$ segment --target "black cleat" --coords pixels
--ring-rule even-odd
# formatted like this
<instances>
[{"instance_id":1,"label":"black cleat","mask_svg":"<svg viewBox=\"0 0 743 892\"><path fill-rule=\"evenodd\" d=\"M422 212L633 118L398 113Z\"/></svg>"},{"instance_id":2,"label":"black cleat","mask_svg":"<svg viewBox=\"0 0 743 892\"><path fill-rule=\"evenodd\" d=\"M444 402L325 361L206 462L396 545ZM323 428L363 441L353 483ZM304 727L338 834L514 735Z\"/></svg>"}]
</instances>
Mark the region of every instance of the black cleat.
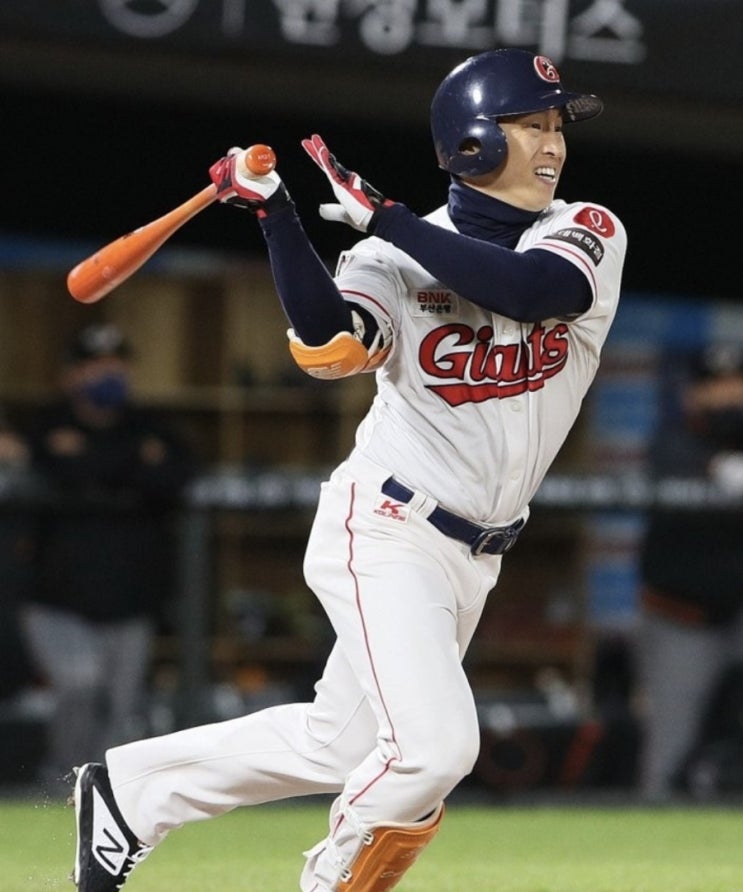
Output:
<instances>
[{"instance_id":1,"label":"black cleat","mask_svg":"<svg viewBox=\"0 0 743 892\"><path fill-rule=\"evenodd\" d=\"M114 798L105 766L98 763L88 763L76 770L77 776L74 793L77 833L76 851L72 879L79 892L114 892L122 888L132 870L151 853L152 847L139 842L122 817Z\"/></svg>"}]
</instances>

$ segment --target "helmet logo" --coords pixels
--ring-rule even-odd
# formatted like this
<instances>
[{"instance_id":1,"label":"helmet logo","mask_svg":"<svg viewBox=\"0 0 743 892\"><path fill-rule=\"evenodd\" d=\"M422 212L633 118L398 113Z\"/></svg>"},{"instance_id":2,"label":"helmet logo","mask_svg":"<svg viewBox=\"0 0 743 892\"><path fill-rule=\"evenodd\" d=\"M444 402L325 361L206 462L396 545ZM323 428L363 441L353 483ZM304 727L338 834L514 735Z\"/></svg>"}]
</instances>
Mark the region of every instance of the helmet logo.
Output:
<instances>
[{"instance_id":1,"label":"helmet logo","mask_svg":"<svg viewBox=\"0 0 743 892\"><path fill-rule=\"evenodd\" d=\"M559 83L560 79L559 73L553 62L545 56L537 55L534 59L534 65L536 73L541 79L550 83Z\"/></svg>"}]
</instances>

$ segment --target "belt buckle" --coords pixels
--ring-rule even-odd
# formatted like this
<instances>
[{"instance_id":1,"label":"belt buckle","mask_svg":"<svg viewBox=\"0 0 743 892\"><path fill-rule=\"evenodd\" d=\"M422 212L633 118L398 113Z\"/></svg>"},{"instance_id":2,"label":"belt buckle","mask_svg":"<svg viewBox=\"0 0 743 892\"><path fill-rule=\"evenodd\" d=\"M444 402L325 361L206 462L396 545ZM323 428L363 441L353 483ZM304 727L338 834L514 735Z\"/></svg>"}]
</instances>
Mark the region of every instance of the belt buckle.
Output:
<instances>
[{"instance_id":1,"label":"belt buckle","mask_svg":"<svg viewBox=\"0 0 743 892\"><path fill-rule=\"evenodd\" d=\"M477 536L470 549L473 555L478 556L483 553L484 549L495 539L500 539L502 543L502 548L495 554L504 554L512 548L518 538L519 528L515 526L507 528L486 528Z\"/></svg>"}]
</instances>

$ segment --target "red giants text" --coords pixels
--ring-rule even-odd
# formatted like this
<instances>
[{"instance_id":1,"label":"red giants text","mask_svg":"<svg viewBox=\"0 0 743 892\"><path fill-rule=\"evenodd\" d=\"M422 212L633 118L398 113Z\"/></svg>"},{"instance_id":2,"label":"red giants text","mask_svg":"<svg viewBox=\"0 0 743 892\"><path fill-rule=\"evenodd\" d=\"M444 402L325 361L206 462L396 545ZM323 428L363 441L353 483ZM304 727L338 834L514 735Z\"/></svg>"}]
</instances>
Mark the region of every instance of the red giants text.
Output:
<instances>
[{"instance_id":1,"label":"red giants text","mask_svg":"<svg viewBox=\"0 0 743 892\"><path fill-rule=\"evenodd\" d=\"M560 372L567 362L568 354L567 326L561 323L548 330L537 322L526 339L518 343L501 345L493 343L493 330L491 326L482 326L476 331L466 324L451 324L442 326L429 333L422 341L419 351L419 361L424 372L447 383L426 385L453 407L469 402L479 403L492 398L506 398L542 388L547 380Z\"/></svg>"}]
</instances>

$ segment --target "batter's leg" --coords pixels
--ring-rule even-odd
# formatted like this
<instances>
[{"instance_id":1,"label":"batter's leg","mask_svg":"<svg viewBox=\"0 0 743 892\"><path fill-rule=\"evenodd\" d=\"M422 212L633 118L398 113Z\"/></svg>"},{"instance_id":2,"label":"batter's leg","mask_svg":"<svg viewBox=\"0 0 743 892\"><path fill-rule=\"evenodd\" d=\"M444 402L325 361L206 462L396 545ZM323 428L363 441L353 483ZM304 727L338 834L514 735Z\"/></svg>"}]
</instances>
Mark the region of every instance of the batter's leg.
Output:
<instances>
[{"instance_id":1,"label":"batter's leg","mask_svg":"<svg viewBox=\"0 0 743 892\"><path fill-rule=\"evenodd\" d=\"M342 652L336 647L329 657L322 679L317 683L314 703L275 706L237 719L206 725L136 742L109 750L106 759L116 801L131 830L147 845L156 845L172 830L186 823L212 817L241 806L315 793L340 791L347 773L362 760L374 745L376 729L372 714Z\"/></svg>"},{"instance_id":2,"label":"batter's leg","mask_svg":"<svg viewBox=\"0 0 743 892\"><path fill-rule=\"evenodd\" d=\"M326 489L309 544L305 573L337 631L339 641L376 718L378 729L375 749L351 772L332 811L328 837L309 853L301 884L305 892L335 890L344 873L356 862L365 840L380 827L394 825L402 831L412 833L439 812L442 800L471 769L479 751L479 730L474 698L460 662L501 564L476 560L462 547L438 534L420 514L412 514L404 523L379 516L374 510L378 489L342 478Z\"/></svg>"}]
</instances>

